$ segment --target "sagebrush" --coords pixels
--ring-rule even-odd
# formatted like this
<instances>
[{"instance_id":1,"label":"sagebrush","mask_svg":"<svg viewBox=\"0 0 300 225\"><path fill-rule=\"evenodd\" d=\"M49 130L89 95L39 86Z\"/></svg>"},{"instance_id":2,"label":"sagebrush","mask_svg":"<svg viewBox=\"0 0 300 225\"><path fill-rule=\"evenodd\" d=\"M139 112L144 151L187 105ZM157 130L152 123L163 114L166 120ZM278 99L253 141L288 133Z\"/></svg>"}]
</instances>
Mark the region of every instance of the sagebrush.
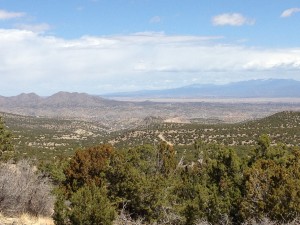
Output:
<instances>
[{"instance_id":1,"label":"sagebrush","mask_svg":"<svg viewBox=\"0 0 300 225\"><path fill-rule=\"evenodd\" d=\"M50 182L48 178L39 173L35 167L30 164L30 161L26 160L22 160L14 164L10 162L0 164L0 210L3 214L8 215L18 215L24 213L29 213L33 215L37 215L50 216L53 212L54 197L51 193L52 187Z\"/></svg>"}]
</instances>

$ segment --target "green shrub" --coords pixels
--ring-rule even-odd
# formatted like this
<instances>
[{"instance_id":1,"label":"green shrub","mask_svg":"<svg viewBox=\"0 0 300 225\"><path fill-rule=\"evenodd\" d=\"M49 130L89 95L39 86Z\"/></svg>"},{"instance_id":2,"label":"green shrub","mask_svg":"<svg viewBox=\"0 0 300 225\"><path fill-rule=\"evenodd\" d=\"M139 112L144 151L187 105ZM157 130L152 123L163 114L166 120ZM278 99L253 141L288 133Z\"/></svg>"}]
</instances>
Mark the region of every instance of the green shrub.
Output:
<instances>
[{"instance_id":1,"label":"green shrub","mask_svg":"<svg viewBox=\"0 0 300 225\"><path fill-rule=\"evenodd\" d=\"M111 225L116 216L116 212L114 207L110 201L107 196L107 191L104 186L98 187L94 184L82 187L72 194L70 199L67 201L62 193L57 193L57 200L55 206L55 212L53 218L56 225Z\"/></svg>"},{"instance_id":2,"label":"green shrub","mask_svg":"<svg viewBox=\"0 0 300 225\"><path fill-rule=\"evenodd\" d=\"M72 224L77 225L111 225L115 217L116 213L114 208L110 202L107 196L107 191L105 187L96 187L94 184L90 186L85 186L81 188L76 192L72 196L70 200L71 202L71 210L69 218Z\"/></svg>"},{"instance_id":3,"label":"green shrub","mask_svg":"<svg viewBox=\"0 0 300 225\"><path fill-rule=\"evenodd\" d=\"M109 185L109 197L120 204L118 204L121 211L126 204L126 210L133 219L143 218L145 221L150 222L157 221L163 219L165 213L164 210L170 211L170 206L168 202L168 198L173 186L171 175L163 174L161 172L161 168L158 164L158 150L149 146L144 146L116 152L115 156L108 174L107 178ZM163 162L168 159L167 156L165 158L161 157L159 158ZM161 166L166 166L162 162Z\"/></svg>"},{"instance_id":4,"label":"green shrub","mask_svg":"<svg viewBox=\"0 0 300 225\"><path fill-rule=\"evenodd\" d=\"M281 222L284 221L293 221L300 213L300 149L294 148L289 150L283 145L277 145L275 146L269 147L265 158L256 160L244 173L244 177L245 181L244 190L245 195L241 204L241 214L245 219L252 218L259 220L267 215L272 220Z\"/></svg>"},{"instance_id":5,"label":"green shrub","mask_svg":"<svg viewBox=\"0 0 300 225\"><path fill-rule=\"evenodd\" d=\"M1 117L0 118L0 157L3 158L2 154L6 152L10 152L14 150L12 143L12 139L11 138L12 136L11 132L7 130Z\"/></svg>"}]
</instances>

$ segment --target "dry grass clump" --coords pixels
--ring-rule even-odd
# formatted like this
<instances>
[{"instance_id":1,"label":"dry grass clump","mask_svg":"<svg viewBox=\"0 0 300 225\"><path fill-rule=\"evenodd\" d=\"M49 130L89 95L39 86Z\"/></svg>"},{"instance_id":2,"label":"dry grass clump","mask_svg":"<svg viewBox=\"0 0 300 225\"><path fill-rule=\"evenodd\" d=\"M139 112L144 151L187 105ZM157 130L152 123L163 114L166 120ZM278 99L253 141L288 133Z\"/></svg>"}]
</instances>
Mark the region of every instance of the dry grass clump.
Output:
<instances>
[{"instance_id":1,"label":"dry grass clump","mask_svg":"<svg viewBox=\"0 0 300 225\"><path fill-rule=\"evenodd\" d=\"M53 219L48 217L37 217L31 216L27 214L24 214L17 218L12 218L4 217L4 216L0 214L0 224L3 225L12 225L10 224L17 225L54 225Z\"/></svg>"},{"instance_id":2,"label":"dry grass clump","mask_svg":"<svg viewBox=\"0 0 300 225\"><path fill-rule=\"evenodd\" d=\"M284 223L283 223L272 221L268 218L264 218L262 219L258 221L257 221L253 219L246 222L241 225L299 225L300 223L300 218L297 218L290 222Z\"/></svg>"}]
</instances>

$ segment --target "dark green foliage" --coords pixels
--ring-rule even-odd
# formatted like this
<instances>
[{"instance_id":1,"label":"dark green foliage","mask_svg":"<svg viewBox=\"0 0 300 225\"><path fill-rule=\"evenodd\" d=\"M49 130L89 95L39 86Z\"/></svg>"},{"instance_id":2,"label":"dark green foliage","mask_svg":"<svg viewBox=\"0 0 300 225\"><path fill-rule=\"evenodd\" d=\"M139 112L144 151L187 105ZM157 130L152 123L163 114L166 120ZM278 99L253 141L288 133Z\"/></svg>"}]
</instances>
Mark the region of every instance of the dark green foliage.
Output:
<instances>
[{"instance_id":1,"label":"dark green foliage","mask_svg":"<svg viewBox=\"0 0 300 225\"><path fill-rule=\"evenodd\" d=\"M61 189L65 194L59 196L56 207L61 213L57 212L55 217L57 221L64 220L65 213L64 209L65 205L64 201L71 201L79 190L84 187L86 188L92 185L99 187L108 187L108 197L110 202L115 204L120 211L124 206L133 219L142 218L148 222L155 221L161 221L166 219L166 213L173 212L172 206L170 202L170 194L176 178L170 174L176 167L175 153L173 148L164 143L156 149L151 146L145 146L117 151L113 151L111 146L104 145L77 151L75 155L71 160L68 167L64 171L66 179L61 185ZM71 203L71 211L74 210ZM71 218L69 213L67 218Z\"/></svg>"},{"instance_id":2,"label":"dark green foliage","mask_svg":"<svg viewBox=\"0 0 300 225\"><path fill-rule=\"evenodd\" d=\"M169 145L165 142L161 142L158 147L157 157L157 161L158 165L157 165L159 173L160 172L166 175L170 174L176 167L176 165L175 152L173 147Z\"/></svg>"},{"instance_id":3,"label":"dark green foliage","mask_svg":"<svg viewBox=\"0 0 300 225\"><path fill-rule=\"evenodd\" d=\"M148 168L143 161L139 161L136 159L137 155L135 155L133 151L131 151L132 155L130 154L125 155L121 154L118 154L118 158L116 158L109 172L110 189L109 187L111 197L117 202L120 208L123 207L123 204L126 204L126 209L131 213L133 217L137 218L140 214L145 213L143 206L143 196L145 193L147 180L145 174L140 173L140 168Z\"/></svg>"},{"instance_id":4,"label":"dark green foliage","mask_svg":"<svg viewBox=\"0 0 300 225\"><path fill-rule=\"evenodd\" d=\"M110 162L113 156L113 148L109 145L100 145L102 146L93 147L83 150L78 150L64 171L65 178L61 185L57 195L58 197L55 206L54 219L58 225L71 224L111 224L115 216L115 212L110 201L107 196L107 192L106 187L108 183L106 177L110 167ZM66 206L67 202L69 202L69 206Z\"/></svg>"},{"instance_id":5,"label":"dark green foliage","mask_svg":"<svg viewBox=\"0 0 300 225\"><path fill-rule=\"evenodd\" d=\"M207 171L209 191L212 198L209 207L211 211L208 216L209 221L216 223L221 220L224 215L226 215L235 220L238 213L239 206L239 202L241 199L241 191L240 191L242 180L242 168L241 161L237 155L235 151L229 148L220 147L219 149L213 149L212 154L207 161Z\"/></svg>"},{"instance_id":6,"label":"dark green foliage","mask_svg":"<svg viewBox=\"0 0 300 225\"><path fill-rule=\"evenodd\" d=\"M71 204L70 206L72 210L71 211L69 216L71 224L76 225L111 225L116 215L115 210L108 198L106 189L104 186L98 187L93 184L92 185L83 187L73 194L70 200Z\"/></svg>"},{"instance_id":7,"label":"dark green foliage","mask_svg":"<svg viewBox=\"0 0 300 225\"><path fill-rule=\"evenodd\" d=\"M269 136L265 134L264 134L259 137L257 142L258 146L256 148L253 152L250 161L249 159L249 164L251 164L259 159L266 159L269 153L270 146L271 142Z\"/></svg>"},{"instance_id":8,"label":"dark green foliage","mask_svg":"<svg viewBox=\"0 0 300 225\"><path fill-rule=\"evenodd\" d=\"M56 201L54 206L54 210L53 219L54 220L56 225L67 225L69 222L69 210L66 204L66 198L64 192L60 189L56 189L55 192L56 197Z\"/></svg>"},{"instance_id":9,"label":"dark green foliage","mask_svg":"<svg viewBox=\"0 0 300 225\"><path fill-rule=\"evenodd\" d=\"M224 218L234 224L239 224L252 218L258 221L264 217L268 216L275 221L282 222L291 221L299 215L300 211L300 149L296 147L288 147L282 144L272 145L268 136L264 135L259 138L257 147L253 152L252 157L243 160L237 156L236 151L227 147L215 145L208 145L198 142L195 145L197 152L198 163L184 168L180 174L181 180L176 187L177 202L180 208L179 212L185 217L185 224L191 224L200 219L205 219L214 224L218 224L224 222Z\"/></svg>"},{"instance_id":10,"label":"dark green foliage","mask_svg":"<svg viewBox=\"0 0 300 225\"><path fill-rule=\"evenodd\" d=\"M114 208L119 213L124 212L133 219L142 219L148 224L154 223L171 224L195 224L199 221L205 220L213 224L240 224L251 219L258 221L267 216L278 222L284 222L294 220L300 213L300 151L298 147L289 147L283 144L273 144L266 134L258 138L257 145L248 155L240 157L235 149L221 145L209 144L199 141L194 144L194 160L185 162L183 156L180 160L176 158L176 153L172 147L163 142L156 147L148 145L115 151L111 146L104 145L83 150L77 152L64 172L66 179L61 185L63 192L57 200L55 218L57 224L65 224L70 221L74 224L85 224L79 221L97 221L90 212L99 215L99 221L104 221L103 216L109 218ZM100 202L107 206L107 213L103 208L101 216L96 206ZM70 206L65 206L68 201Z\"/></svg>"},{"instance_id":11,"label":"dark green foliage","mask_svg":"<svg viewBox=\"0 0 300 225\"><path fill-rule=\"evenodd\" d=\"M107 191L104 186L98 187L94 184L90 184L92 185L82 187L75 192L68 201L68 206L66 206L66 200L64 197L63 193L59 192L57 194L57 200L55 206L55 212L53 216L56 225L110 225L111 225L116 215L115 209L111 203L107 196Z\"/></svg>"},{"instance_id":12,"label":"dark green foliage","mask_svg":"<svg viewBox=\"0 0 300 225\"><path fill-rule=\"evenodd\" d=\"M11 137L12 139L12 137L11 133L7 130L1 117L0 118L0 157L5 152L13 151L13 147Z\"/></svg>"},{"instance_id":13,"label":"dark green foliage","mask_svg":"<svg viewBox=\"0 0 300 225\"><path fill-rule=\"evenodd\" d=\"M173 179L169 176L165 177L167 172L172 171L166 161L170 160L176 163L170 150L171 148L167 147L156 149L151 146L143 146L117 152L112 163L108 178L109 184L110 195L115 201L119 203L119 210L126 204L126 209L131 216L136 219L141 218L149 222L162 220L164 216L163 213L164 213L163 209L170 208L169 200L170 186L172 186ZM170 151L171 153L166 153L166 151ZM174 170L175 163L172 169Z\"/></svg>"},{"instance_id":14,"label":"dark green foliage","mask_svg":"<svg viewBox=\"0 0 300 225\"><path fill-rule=\"evenodd\" d=\"M249 168L244 171L245 187L245 194L241 206L241 213L244 218L252 217L256 219L260 219L266 215L273 220L282 221L290 221L300 214L300 148L289 148L284 145L269 146L265 144L270 142L267 137L263 137L264 139L263 144L260 144L256 152L262 151L260 154L262 158L258 158Z\"/></svg>"},{"instance_id":15,"label":"dark green foliage","mask_svg":"<svg viewBox=\"0 0 300 225\"><path fill-rule=\"evenodd\" d=\"M48 162L44 162L42 161L39 166L39 170L43 171L43 173L47 174L51 179L54 184L56 185L60 184L66 180L65 174L64 173L64 169L65 171L69 164L68 160L61 157L57 157L56 156L55 161Z\"/></svg>"},{"instance_id":16,"label":"dark green foliage","mask_svg":"<svg viewBox=\"0 0 300 225\"><path fill-rule=\"evenodd\" d=\"M181 206L183 206L183 213L186 218L186 224L193 224L196 220L204 218L215 224L221 221L225 215L230 217L232 220L236 220L236 216L239 209L239 202L241 198L241 193L240 189L242 181L242 166L241 161L234 150L216 145L206 145L198 141L195 145L198 152L198 162L191 167L187 167L181 171L181 177L182 181L177 188L177 192Z\"/></svg>"},{"instance_id":17,"label":"dark green foliage","mask_svg":"<svg viewBox=\"0 0 300 225\"><path fill-rule=\"evenodd\" d=\"M206 185L207 179L206 175L201 165L196 165L198 166L187 167L181 170L180 178L180 182L177 182L176 187L174 193L177 197L176 201L177 209L184 218L185 224L194 224L197 219L207 218L207 213L209 213L209 200L210 202L209 190Z\"/></svg>"}]
</instances>

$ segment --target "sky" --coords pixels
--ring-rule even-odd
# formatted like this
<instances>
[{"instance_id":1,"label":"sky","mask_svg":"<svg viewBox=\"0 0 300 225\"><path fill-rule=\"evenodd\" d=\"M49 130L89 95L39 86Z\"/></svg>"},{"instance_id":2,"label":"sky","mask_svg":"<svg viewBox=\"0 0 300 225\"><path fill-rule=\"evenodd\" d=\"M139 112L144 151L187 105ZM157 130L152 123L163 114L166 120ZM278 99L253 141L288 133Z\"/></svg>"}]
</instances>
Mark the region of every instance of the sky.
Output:
<instances>
[{"instance_id":1,"label":"sky","mask_svg":"<svg viewBox=\"0 0 300 225\"><path fill-rule=\"evenodd\" d=\"M173 88L193 84L202 84L207 83L222 84L254 79L291 79L300 80L300 0L294 0L0 0L0 96L10 96L33 92L43 96L49 96L59 91L80 92L99 94L128 91Z\"/></svg>"}]
</instances>

